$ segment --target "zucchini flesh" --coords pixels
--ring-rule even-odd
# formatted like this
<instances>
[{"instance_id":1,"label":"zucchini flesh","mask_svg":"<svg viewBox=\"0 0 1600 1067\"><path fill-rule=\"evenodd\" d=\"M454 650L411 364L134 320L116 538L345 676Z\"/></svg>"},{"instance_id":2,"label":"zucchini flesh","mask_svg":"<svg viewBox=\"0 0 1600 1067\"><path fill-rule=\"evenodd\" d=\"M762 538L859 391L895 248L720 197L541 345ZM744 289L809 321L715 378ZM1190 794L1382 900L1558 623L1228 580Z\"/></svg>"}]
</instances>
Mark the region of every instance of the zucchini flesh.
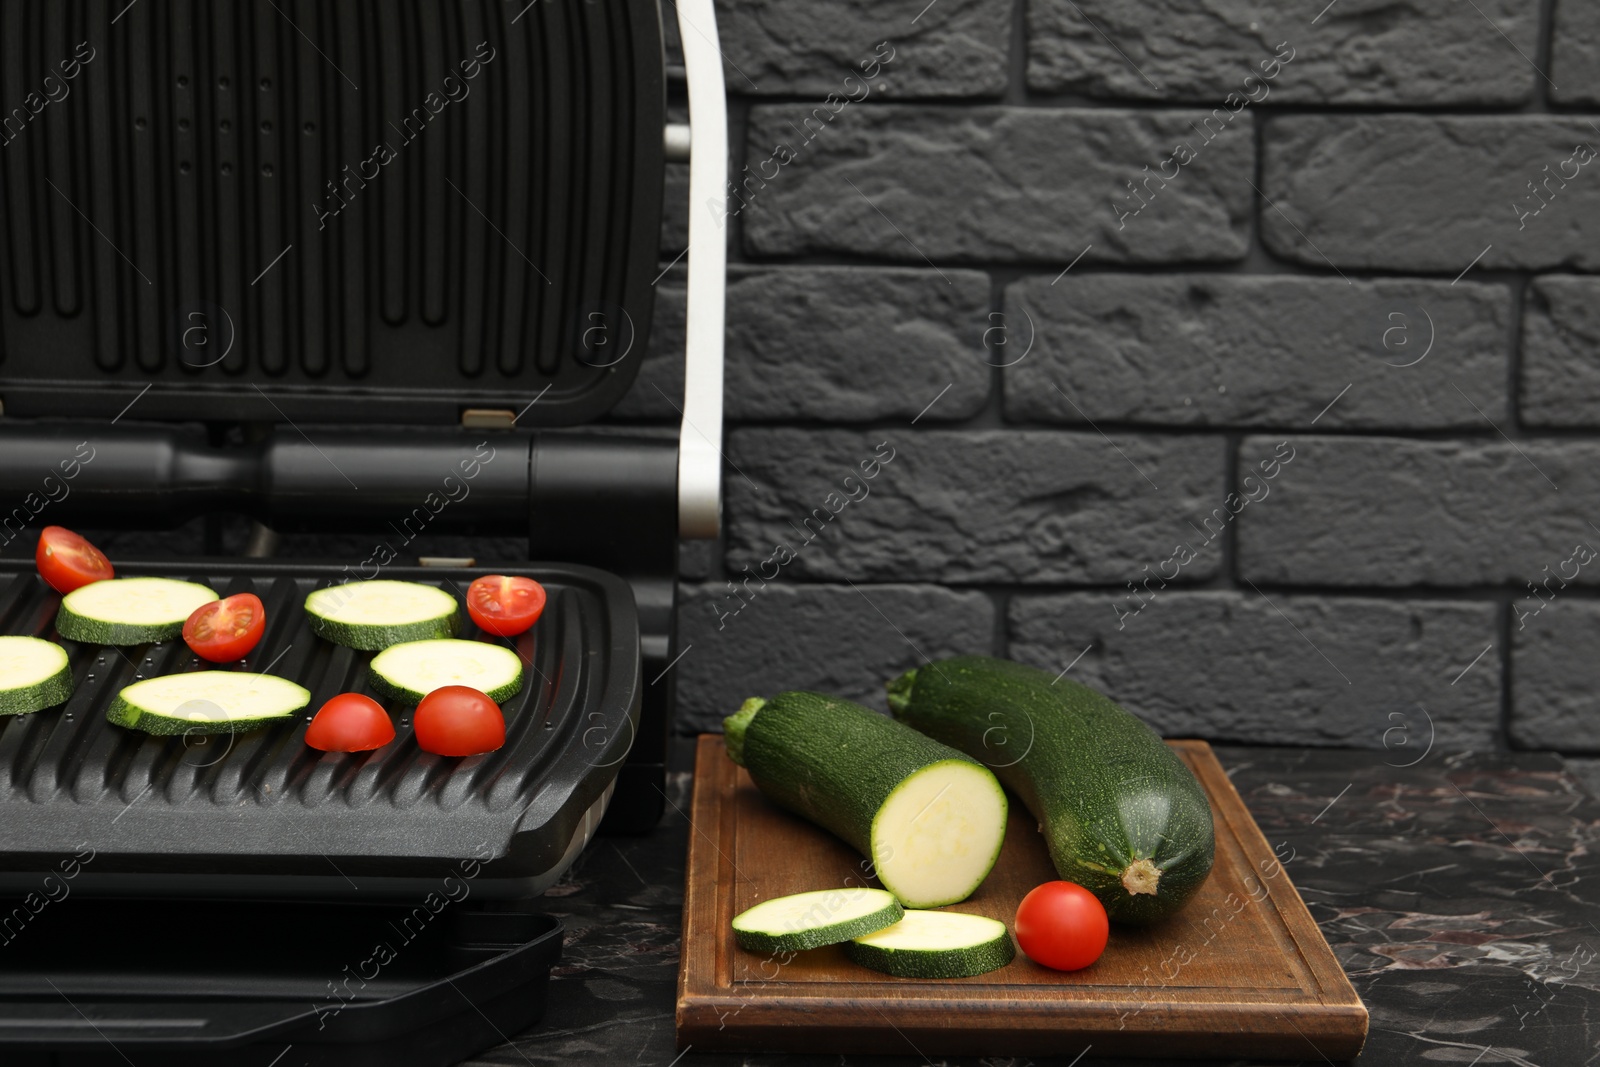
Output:
<instances>
[{"instance_id":1,"label":"zucchini flesh","mask_svg":"<svg viewBox=\"0 0 1600 1067\"><path fill-rule=\"evenodd\" d=\"M377 651L400 643L428 639L453 637L458 630L459 612L455 598L437 587L415 582L378 580L353 582L312 591L304 604L311 630L326 641L360 650Z\"/></svg>"},{"instance_id":2,"label":"zucchini flesh","mask_svg":"<svg viewBox=\"0 0 1600 1067\"><path fill-rule=\"evenodd\" d=\"M65 702L75 689L67 653L59 645L29 636L0 636L0 715L27 714Z\"/></svg>"},{"instance_id":3,"label":"zucchini flesh","mask_svg":"<svg viewBox=\"0 0 1600 1067\"><path fill-rule=\"evenodd\" d=\"M1007 810L1005 795L994 775L973 759L855 703L815 693L784 692L768 700L752 699L725 723L725 740L731 757L746 767L758 788L773 802L828 829L871 860L879 881L906 907L933 907L965 900L984 879L997 859L1004 834Z\"/></svg>"},{"instance_id":4,"label":"zucchini flesh","mask_svg":"<svg viewBox=\"0 0 1600 1067\"><path fill-rule=\"evenodd\" d=\"M500 704L521 690L523 678L523 663L516 653L502 646L479 641L441 639L409 642L393 645L374 657L369 666L369 682L374 690L394 699L414 704L434 690L449 685L468 686L484 693Z\"/></svg>"},{"instance_id":5,"label":"zucchini flesh","mask_svg":"<svg viewBox=\"0 0 1600 1067\"><path fill-rule=\"evenodd\" d=\"M107 718L111 723L157 735L242 733L287 720L310 703L310 691L278 676L230 671L205 671L150 678L124 687L108 709Z\"/></svg>"},{"instance_id":6,"label":"zucchini flesh","mask_svg":"<svg viewBox=\"0 0 1600 1067\"><path fill-rule=\"evenodd\" d=\"M1214 831L1209 801L1194 775L1146 724L1093 689L1011 661L966 655L939 661L889 682L890 706L896 718L987 763L1037 819L1058 875L1095 893L1113 920L1131 924L1151 923L1173 914L1195 894L1209 873L1214 857Z\"/></svg>"},{"instance_id":7,"label":"zucchini flesh","mask_svg":"<svg viewBox=\"0 0 1600 1067\"><path fill-rule=\"evenodd\" d=\"M61 637L80 642L109 645L133 645L165 641L180 637L184 623L196 609L219 598L216 592L201 584L156 577L137 577L97 581L74 590L62 599L56 619L56 629Z\"/></svg>"},{"instance_id":8,"label":"zucchini flesh","mask_svg":"<svg viewBox=\"0 0 1600 1067\"><path fill-rule=\"evenodd\" d=\"M924 979L970 977L1003 967L1015 959L1015 946L1005 924L986 917L961 913L908 910L898 924L855 938L844 946L845 955L856 963L895 976Z\"/></svg>"},{"instance_id":9,"label":"zucchini flesh","mask_svg":"<svg viewBox=\"0 0 1600 1067\"><path fill-rule=\"evenodd\" d=\"M858 887L813 891L770 899L739 914L732 922L737 944L747 951L766 954L801 951L847 941L854 937L882 929L899 921L905 912L893 895L885 890Z\"/></svg>"}]
</instances>

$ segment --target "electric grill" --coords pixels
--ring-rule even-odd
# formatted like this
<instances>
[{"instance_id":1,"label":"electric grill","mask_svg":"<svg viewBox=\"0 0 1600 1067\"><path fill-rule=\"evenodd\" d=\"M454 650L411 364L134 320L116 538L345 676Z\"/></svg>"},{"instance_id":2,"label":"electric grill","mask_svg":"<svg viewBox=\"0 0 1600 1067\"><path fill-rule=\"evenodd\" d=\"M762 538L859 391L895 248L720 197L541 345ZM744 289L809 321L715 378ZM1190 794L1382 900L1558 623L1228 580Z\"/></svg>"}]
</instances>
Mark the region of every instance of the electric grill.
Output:
<instances>
[{"instance_id":1,"label":"electric grill","mask_svg":"<svg viewBox=\"0 0 1600 1067\"><path fill-rule=\"evenodd\" d=\"M659 819L672 708L677 540L718 534L725 238L711 210L691 211L684 418L677 438L595 424L631 384L644 351L657 275L664 161L689 158L692 205L724 195L727 125L712 0L678 0L683 69L667 67L658 0L79 1L0 6L0 107L0 207L0 543L47 525L168 528L202 515L244 514L257 523L253 555L284 531L367 533L374 551L359 559L305 563L256 558L116 562L119 576L172 576L263 598L269 630L239 669L278 674L308 687L313 702L297 720L239 736L149 737L105 722L106 704L136 678L207 668L180 642L120 648L66 642L77 688L67 705L0 724L0 1058L14 1063L273 1063L451 1064L535 1021L561 932L530 900L555 881L598 829L644 832ZM454 760L420 752L396 704L397 740L370 754L322 754L302 743L310 713L338 691L368 691L366 654L313 637L299 605L312 588L373 576L431 583L461 598L475 576L530 575L550 592L544 616L511 644L526 664L523 690L506 704L507 744L489 755ZM0 633L52 637L57 597L24 560L0 561ZM405 547L421 534L527 535L530 560L411 561ZM669 82L685 81L693 133L665 121Z\"/></svg>"}]
</instances>

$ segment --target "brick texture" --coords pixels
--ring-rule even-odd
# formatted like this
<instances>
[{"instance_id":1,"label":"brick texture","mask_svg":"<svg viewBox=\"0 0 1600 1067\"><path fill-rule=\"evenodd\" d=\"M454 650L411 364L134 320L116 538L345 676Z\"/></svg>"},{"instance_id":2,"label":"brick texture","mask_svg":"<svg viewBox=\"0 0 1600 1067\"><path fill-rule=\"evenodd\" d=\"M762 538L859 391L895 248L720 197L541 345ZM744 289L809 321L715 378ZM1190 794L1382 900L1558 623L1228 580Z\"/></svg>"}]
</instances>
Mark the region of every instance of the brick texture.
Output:
<instances>
[{"instance_id":1,"label":"brick texture","mask_svg":"<svg viewBox=\"0 0 1600 1067\"><path fill-rule=\"evenodd\" d=\"M1543 577L1543 566L1556 570L1577 542L1591 540L1600 546L1600 534L1589 525L1600 484L1600 444L1593 442L1524 442L1518 445L1498 439L1439 441L1354 437L1291 438L1296 456L1278 477L1270 498L1244 510L1237 520L1240 576L1254 582L1283 584L1469 587L1503 583L1517 589ZM1577 584L1600 583L1599 561L1579 570ZM1268 448L1267 439L1248 439L1245 450Z\"/></svg>"},{"instance_id":2,"label":"brick texture","mask_svg":"<svg viewBox=\"0 0 1600 1067\"><path fill-rule=\"evenodd\" d=\"M733 268L729 276L725 345L725 402L728 418L746 420L816 420L861 421L916 417L938 395L919 425L969 417L986 406L993 372L982 340L989 325L989 280L975 271L880 268L776 268ZM649 352L637 382L613 413L624 418L673 418L681 407L684 285L662 281Z\"/></svg>"},{"instance_id":3,"label":"brick texture","mask_svg":"<svg viewBox=\"0 0 1600 1067\"><path fill-rule=\"evenodd\" d=\"M1451 680L1496 636L1494 605L1299 596L1157 591L1135 615L1112 592L1014 598L1006 625L1011 656L1054 673L1073 663L1067 677L1103 690L1167 736L1203 736L1256 744L1311 743L1389 750L1389 762L1408 763L1426 748L1430 718L1441 751L1491 747L1499 735L1499 660L1485 656L1452 687Z\"/></svg>"},{"instance_id":4,"label":"brick texture","mask_svg":"<svg viewBox=\"0 0 1600 1067\"><path fill-rule=\"evenodd\" d=\"M1521 416L1526 423L1544 426L1600 428L1600 318L1600 279L1553 276L1536 279L1528 288L1524 311L1521 372L1522 377Z\"/></svg>"},{"instance_id":5,"label":"brick texture","mask_svg":"<svg viewBox=\"0 0 1600 1067\"><path fill-rule=\"evenodd\" d=\"M1182 0L1031 0L1028 6L1028 83L1034 90L1139 99L1220 101L1230 92L1249 92L1262 103L1365 105L1519 104L1529 99L1538 76L1507 42L1531 56L1537 52L1538 4L1535 0L1478 0L1477 7L1448 0L1424 0L1404 5L1341 2L1312 20L1299 6L1262 4L1246 0L1216 0L1202 5ZM1281 68L1260 66L1280 55L1290 58ZM1275 74L1263 87L1260 73Z\"/></svg>"},{"instance_id":6,"label":"brick texture","mask_svg":"<svg viewBox=\"0 0 1600 1067\"><path fill-rule=\"evenodd\" d=\"M1005 415L1011 420L1083 423L1086 419L1159 425L1222 425L1339 428L1482 428L1483 422L1452 385L1478 397L1487 415L1502 418L1510 345L1511 292L1503 286L1389 280L1348 284L1339 279L1205 274L1149 276L1111 273L1032 278L1007 288L1005 322L1014 332L1036 327L1034 349L1005 374Z\"/></svg>"},{"instance_id":7,"label":"brick texture","mask_svg":"<svg viewBox=\"0 0 1600 1067\"><path fill-rule=\"evenodd\" d=\"M721 721L750 696L768 696L785 689L810 689L839 694L885 711L884 682L930 657L992 650L995 617L992 603L984 594L905 585L821 586L763 583L757 579L731 592L725 583L682 586L680 608L680 644L690 649L676 667L680 695L679 730L721 730Z\"/></svg>"},{"instance_id":8,"label":"brick texture","mask_svg":"<svg viewBox=\"0 0 1600 1067\"><path fill-rule=\"evenodd\" d=\"M1600 105L1600 8L1588 0L1555 0L1551 46L1551 66L1549 72L1554 84L1550 91L1552 100L1565 104Z\"/></svg>"},{"instance_id":9,"label":"brick texture","mask_svg":"<svg viewBox=\"0 0 1600 1067\"><path fill-rule=\"evenodd\" d=\"M1520 599L1511 622L1513 655L1511 736L1515 742L1526 747L1559 749L1576 752L1600 753L1600 703L1596 699L1595 664L1600 661L1600 603L1561 595L1557 583L1549 584L1549 599Z\"/></svg>"},{"instance_id":10,"label":"brick texture","mask_svg":"<svg viewBox=\"0 0 1600 1067\"><path fill-rule=\"evenodd\" d=\"M726 523L715 549L685 554L684 632L697 646L680 668L689 729L712 725L748 693L801 683L878 701L882 678L929 655L994 648L997 612L1012 655L1102 687L1164 731L1240 742L1361 746L1397 768L1424 751L1513 746L1562 747L1600 779L1590 712L1600 540L1600 278L1600 116L1600 7L1585 0L1341 0L1304 9L1236 0L884 0L821 0L821 5L719 0L733 112L735 183L723 207L736 266L730 277ZM657 339L619 416L673 422L681 380L681 275L664 278ZM895 50L864 92L843 79L884 40ZM749 577L762 592L726 624L726 579ZM663 264L682 249L681 209L672 210ZM881 441L895 458L860 477Z\"/></svg>"},{"instance_id":11,"label":"brick texture","mask_svg":"<svg viewBox=\"0 0 1600 1067\"><path fill-rule=\"evenodd\" d=\"M852 76L859 85L863 74L878 68L861 65L876 59L881 70L871 81L874 94L886 97L920 97L998 96L1006 86L1006 54L1011 22L1011 0L945 0L930 6L926 0L813 0L804 4L786 0L717 0L717 12L728 90L735 94L818 96L855 91L844 80Z\"/></svg>"},{"instance_id":12,"label":"brick texture","mask_svg":"<svg viewBox=\"0 0 1600 1067\"><path fill-rule=\"evenodd\" d=\"M1224 443L1219 439L1123 436L1111 442L1092 433L967 431L743 429L734 433L728 489L728 564L733 571L759 567L786 545L795 557L781 566L785 576L827 580L931 580L955 583L992 582L1123 581L1170 556L1178 535L1189 536L1185 517L1205 513L1224 496ZM1214 545L1182 569L1187 581L1215 575L1219 557ZM857 468L876 454L892 456L871 481L863 481Z\"/></svg>"},{"instance_id":13,"label":"brick texture","mask_svg":"<svg viewBox=\"0 0 1600 1067\"><path fill-rule=\"evenodd\" d=\"M1600 133L1580 117L1530 116L1296 115L1269 119L1264 131L1263 189L1275 207L1262 211L1262 237L1271 253L1309 266L1439 272L1454 277L1477 258L1477 269L1600 268Z\"/></svg>"},{"instance_id":14,"label":"brick texture","mask_svg":"<svg viewBox=\"0 0 1600 1067\"><path fill-rule=\"evenodd\" d=\"M961 109L856 105L830 116L828 109L772 105L752 108L747 149L752 175L769 179L729 206L744 222L746 248L755 254L845 253L913 263L956 261L1072 261L1089 247L1082 262L1224 261L1242 259L1247 247L1254 148L1248 122L1225 111L1221 119L1203 111L1060 110L992 107ZM1168 164L1169 182L1158 173L1179 142L1191 145L1188 165Z\"/></svg>"}]
</instances>

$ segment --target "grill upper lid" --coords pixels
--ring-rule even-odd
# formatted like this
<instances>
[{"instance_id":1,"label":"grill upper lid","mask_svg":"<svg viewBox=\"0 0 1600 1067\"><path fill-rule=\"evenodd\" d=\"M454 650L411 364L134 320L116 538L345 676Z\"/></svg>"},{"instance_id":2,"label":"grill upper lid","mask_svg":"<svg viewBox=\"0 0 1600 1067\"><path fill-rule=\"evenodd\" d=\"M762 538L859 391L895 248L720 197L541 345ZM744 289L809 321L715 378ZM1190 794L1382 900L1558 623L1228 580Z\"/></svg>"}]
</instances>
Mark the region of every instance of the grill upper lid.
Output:
<instances>
[{"instance_id":1,"label":"grill upper lid","mask_svg":"<svg viewBox=\"0 0 1600 1067\"><path fill-rule=\"evenodd\" d=\"M0 108L0 199L0 395L6 416L114 417L150 383L127 418L455 423L468 407L522 412L521 425L573 425L603 415L630 385L645 349L658 256L663 169L664 62L657 0L512 5L451 0L310 2L149 0L130 5L0 4Z\"/></svg>"}]
</instances>

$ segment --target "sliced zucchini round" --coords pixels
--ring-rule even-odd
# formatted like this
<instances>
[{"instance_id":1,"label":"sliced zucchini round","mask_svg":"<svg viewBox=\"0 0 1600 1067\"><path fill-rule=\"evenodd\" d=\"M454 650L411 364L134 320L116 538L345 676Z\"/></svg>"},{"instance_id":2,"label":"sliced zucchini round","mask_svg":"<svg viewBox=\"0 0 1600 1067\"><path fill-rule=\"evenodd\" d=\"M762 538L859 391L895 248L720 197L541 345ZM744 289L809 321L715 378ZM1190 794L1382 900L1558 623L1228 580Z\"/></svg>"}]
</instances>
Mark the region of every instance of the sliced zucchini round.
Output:
<instances>
[{"instance_id":1,"label":"sliced zucchini round","mask_svg":"<svg viewBox=\"0 0 1600 1067\"><path fill-rule=\"evenodd\" d=\"M385 580L353 582L313 591L306 597L305 608L312 632L331 642L360 650L376 651L404 642L453 637L458 630L459 610L456 598L436 587L422 583Z\"/></svg>"},{"instance_id":2,"label":"sliced zucchini round","mask_svg":"<svg viewBox=\"0 0 1600 1067\"><path fill-rule=\"evenodd\" d=\"M846 941L854 937L882 929L899 921L905 912L893 894L884 890L858 887L813 891L769 899L741 913L731 921L737 942L744 950L765 954L801 951Z\"/></svg>"},{"instance_id":3,"label":"sliced zucchini round","mask_svg":"<svg viewBox=\"0 0 1600 1067\"><path fill-rule=\"evenodd\" d=\"M65 702L73 692L74 682L66 652L57 644L29 636L0 636L0 714L10 715L31 713Z\"/></svg>"},{"instance_id":4,"label":"sliced zucchini round","mask_svg":"<svg viewBox=\"0 0 1600 1067\"><path fill-rule=\"evenodd\" d=\"M277 676L229 671L205 671L150 678L124 687L107 710L109 722L155 735L243 733L286 720L309 704L311 695L306 688Z\"/></svg>"},{"instance_id":5,"label":"sliced zucchini round","mask_svg":"<svg viewBox=\"0 0 1600 1067\"><path fill-rule=\"evenodd\" d=\"M521 690L523 679L523 662L509 648L484 642L454 639L414 641L393 645L374 657L369 666L369 682L375 690L394 699L414 704L436 689L451 685L468 686L484 693L500 704Z\"/></svg>"},{"instance_id":6,"label":"sliced zucchini round","mask_svg":"<svg viewBox=\"0 0 1600 1067\"><path fill-rule=\"evenodd\" d=\"M166 641L181 636L184 623L197 608L220 598L215 591L201 584L156 577L135 577L98 581L78 588L62 599L56 620L56 628L61 637L80 642L108 645L133 645Z\"/></svg>"},{"instance_id":7,"label":"sliced zucchini round","mask_svg":"<svg viewBox=\"0 0 1600 1067\"><path fill-rule=\"evenodd\" d=\"M1005 966L1015 958L1015 948L1007 927L997 920L962 913L908 910L898 923L875 932L857 937L843 946L847 957L859 964L894 976L925 979L967 977L982 974Z\"/></svg>"}]
</instances>

